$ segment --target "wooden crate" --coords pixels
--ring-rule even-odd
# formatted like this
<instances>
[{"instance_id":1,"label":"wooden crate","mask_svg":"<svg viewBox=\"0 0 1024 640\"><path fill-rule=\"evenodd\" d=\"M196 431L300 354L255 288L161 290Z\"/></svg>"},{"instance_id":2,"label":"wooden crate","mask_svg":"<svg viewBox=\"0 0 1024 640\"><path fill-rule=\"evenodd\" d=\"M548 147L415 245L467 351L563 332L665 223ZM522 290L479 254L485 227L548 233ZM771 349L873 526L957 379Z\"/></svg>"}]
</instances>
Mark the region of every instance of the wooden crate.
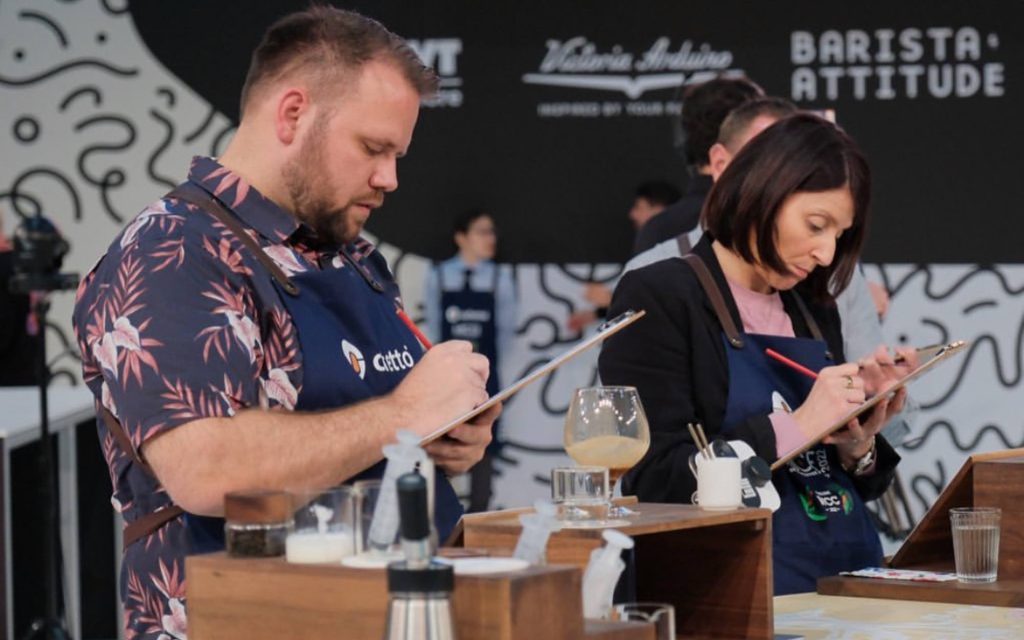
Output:
<instances>
[{"instance_id":1,"label":"wooden crate","mask_svg":"<svg viewBox=\"0 0 1024 640\"><path fill-rule=\"evenodd\" d=\"M688 636L735 638L773 638L772 595L771 512L763 509L738 509L727 511L706 511L694 506L640 503L628 506L639 514L630 518L631 525L617 528L635 539L636 596L638 600L671 603L676 609L677 633ZM518 515L525 510L466 515L463 519L461 539L466 546L482 548L508 548L514 546L520 530ZM548 548L548 562L585 567L592 549L604 545L600 529L565 529L551 536Z\"/></svg>"},{"instance_id":2,"label":"wooden crate","mask_svg":"<svg viewBox=\"0 0 1024 640\"><path fill-rule=\"evenodd\" d=\"M221 553L187 558L189 637L193 640L278 640L282 638L351 638L360 640L382 638L385 628L388 597L385 570L358 570L335 565L294 565L279 559L236 559ZM556 640L590 638L605 640L653 640L653 626L633 623L605 623L583 626L579 569L569 566L533 567L519 572L481 576L457 576L452 604L459 640Z\"/></svg>"},{"instance_id":3,"label":"wooden crate","mask_svg":"<svg viewBox=\"0 0 1024 640\"><path fill-rule=\"evenodd\" d=\"M898 568L953 572L955 568L949 512L949 508L977 506L997 507L1002 508L998 580L989 584L934 583L839 577L819 579L817 592L824 595L853 596L999 606L1024 607L1024 448L976 455L969 458L890 561L891 566Z\"/></svg>"}]
</instances>

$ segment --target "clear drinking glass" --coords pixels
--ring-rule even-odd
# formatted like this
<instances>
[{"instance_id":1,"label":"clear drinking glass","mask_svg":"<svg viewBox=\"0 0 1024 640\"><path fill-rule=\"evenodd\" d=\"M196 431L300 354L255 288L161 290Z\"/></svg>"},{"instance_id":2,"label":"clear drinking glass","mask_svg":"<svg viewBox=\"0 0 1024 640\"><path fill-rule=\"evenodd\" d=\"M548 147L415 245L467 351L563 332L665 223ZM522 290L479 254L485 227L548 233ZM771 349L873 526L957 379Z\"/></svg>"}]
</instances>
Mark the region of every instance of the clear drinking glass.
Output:
<instances>
[{"instance_id":1,"label":"clear drinking glass","mask_svg":"<svg viewBox=\"0 0 1024 640\"><path fill-rule=\"evenodd\" d=\"M368 550L367 542L369 537L369 531L381 486L381 480L377 479L356 481L352 486L354 501L355 523L356 553L362 553ZM398 542L398 537L396 533L395 546Z\"/></svg>"},{"instance_id":2,"label":"clear drinking glass","mask_svg":"<svg viewBox=\"0 0 1024 640\"><path fill-rule=\"evenodd\" d=\"M951 508L950 515L956 573L959 581L963 582L982 583L995 582L997 578L1001 512L1000 508L988 507L975 507L971 508Z\"/></svg>"},{"instance_id":3,"label":"clear drinking glass","mask_svg":"<svg viewBox=\"0 0 1024 640\"><path fill-rule=\"evenodd\" d=\"M646 602L638 602L636 603L624 603L613 605L611 618L617 621L638 621L652 623L655 629L655 640L675 640L675 617L674 608L671 604Z\"/></svg>"},{"instance_id":4,"label":"clear drinking glass","mask_svg":"<svg viewBox=\"0 0 1024 640\"><path fill-rule=\"evenodd\" d=\"M339 563L342 558L355 553L355 521L353 489L347 486L341 486L319 491L291 491L296 499L297 510L294 515L294 530L288 534L286 541L286 560L291 563Z\"/></svg>"},{"instance_id":5,"label":"clear drinking glass","mask_svg":"<svg viewBox=\"0 0 1024 640\"><path fill-rule=\"evenodd\" d=\"M567 412L564 430L564 445L569 456L579 465L592 465L608 467L611 486L644 457L650 445L650 433L648 421L635 388L623 386L577 388ZM629 509L613 506L609 513L610 517L617 518L634 514Z\"/></svg>"},{"instance_id":6,"label":"clear drinking glass","mask_svg":"<svg viewBox=\"0 0 1024 640\"><path fill-rule=\"evenodd\" d=\"M588 528L606 526L610 506L609 499L608 468L601 466L578 466L574 467L556 467L551 470L551 482L552 500L558 508L558 517L566 527Z\"/></svg>"}]
</instances>

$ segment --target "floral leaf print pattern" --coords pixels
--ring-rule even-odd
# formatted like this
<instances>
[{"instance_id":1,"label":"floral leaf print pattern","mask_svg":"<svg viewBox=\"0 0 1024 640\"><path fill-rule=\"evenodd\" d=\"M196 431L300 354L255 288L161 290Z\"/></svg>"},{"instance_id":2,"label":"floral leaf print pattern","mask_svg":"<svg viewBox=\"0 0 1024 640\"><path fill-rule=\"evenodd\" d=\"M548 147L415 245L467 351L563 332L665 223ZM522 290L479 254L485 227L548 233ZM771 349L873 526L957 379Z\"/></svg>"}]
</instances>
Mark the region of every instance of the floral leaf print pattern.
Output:
<instances>
[{"instance_id":1,"label":"floral leaf print pattern","mask_svg":"<svg viewBox=\"0 0 1024 640\"><path fill-rule=\"evenodd\" d=\"M289 410L296 406L302 386L302 356L297 332L271 277L246 246L207 211L176 198L165 198L149 206L133 220L83 280L77 296L74 323L82 354L84 378L99 405L111 411L126 430L132 447L138 451L148 438L199 418L230 416L247 406ZM178 640L186 638L185 556L190 548L181 516L128 547L122 567L121 595L125 605L126 637L142 640ZM248 234L290 275L328 263L333 254L301 253L294 218L211 158L196 158L188 177L192 184L230 204ZM111 501L128 522L173 506L168 492L124 451L102 421L98 425L102 450L114 489Z\"/></svg>"},{"instance_id":2,"label":"floral leaf print pattern","mask_svg":"<svg viewBox=\"0 0 1024 640\"><path fill-rule=\"evenodd\" d=\"M164 377L163 381L166 391L160 396L168 401L163 404L164 411L171 412L169 417L177 421L187 421L207 417L223 417L224 413L219 395L214 393L208 394L200 389L197 396L192 387L180 382L172 383Z\"/></svg>"},{"instance_id":3,"label":"floral leaf print pattern","mask_svg":"<svg viewBox=\"0 0 1024 640\"><path fill-rule=\"evenodd\" d=\"M231 205L232 208L237 208L244 200L249 193L250 187L248 183L238 175L223 167L219 167L205 176L204 180L212 183L214 179L220 177L221 179L214 188L213 194L219 197L235 185L236 188L235 197Z\"/></svg>"},{"instance_id":4,"label":"floral leaf print pattern","mask_svg":"<svg viewBox=\"0 0 1024 640\"><path fill-rule=\"evenodd\" d=\"M221 284L211 283L212 289L203 292L203 296L221 304L213 309L213 313L224 316L224 322L205 327L197 334L197 339L204 338L203 353L204 364L209 362L211 349L215 350L222 360L226 359L231 346L235 342L248 353L250 363L255 363L258 355L263 351L257 323L250 316L249 310L252 306L249 296L246 292L232 289L226 278Z\"/></svg>"}]
</instances>

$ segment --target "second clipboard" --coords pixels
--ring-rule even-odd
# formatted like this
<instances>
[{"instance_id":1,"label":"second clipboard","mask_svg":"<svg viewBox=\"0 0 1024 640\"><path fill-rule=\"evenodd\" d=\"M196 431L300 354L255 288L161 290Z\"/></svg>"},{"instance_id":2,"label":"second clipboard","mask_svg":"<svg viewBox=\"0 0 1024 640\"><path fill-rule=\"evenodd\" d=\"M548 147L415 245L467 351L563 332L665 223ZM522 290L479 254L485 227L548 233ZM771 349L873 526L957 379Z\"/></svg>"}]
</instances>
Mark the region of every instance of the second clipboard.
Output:
<instances>
[{"instance_id":1,"label":"second clipboard","mask_svg":"<svg viewBox=\"0 0 1024 640\"><path fill-rule=\"evenodd\" d=\"M645 315L645 310L629 310L602 324L596 333L577 343L571 348L490 397L487 401L432 432L421 439L420 444L425 445L442 436L455 427L483 413L491 407L507 399L526 386L553 371L571 359L636 322Z\"/></svg>"}]
</instances>

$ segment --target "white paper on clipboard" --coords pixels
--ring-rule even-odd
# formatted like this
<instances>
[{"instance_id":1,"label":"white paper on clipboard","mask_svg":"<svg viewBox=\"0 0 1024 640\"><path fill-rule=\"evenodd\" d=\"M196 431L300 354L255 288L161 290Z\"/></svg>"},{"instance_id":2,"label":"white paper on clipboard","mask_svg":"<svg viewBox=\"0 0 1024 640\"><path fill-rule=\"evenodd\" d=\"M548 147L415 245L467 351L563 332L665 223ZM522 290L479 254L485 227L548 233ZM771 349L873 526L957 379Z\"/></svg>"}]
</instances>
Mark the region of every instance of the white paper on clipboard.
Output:
<instances>
[{"instance_id":1,"label":"white paper on clipboard","mask_svg":"<svg viewBox=\"0 0 1024 640\"><path fill-rule=\"evenodd\" d=\"M490 397L487 401L420 439L422 446L440 437L455 427L481 414L494 405L507 399L526 386L553 371L571 359L632 324L645 315L645 310L629 310L602 324L596 333L576 344L571 348Z\"/></svg>"},{"instance_id":2,"label":"white paper on clipboard","mask_svg":"<svg viewBox=\"0 0 1024 640\"><path fill-rule=\"evenodd\" d=\"M967 341L959 340L947 344L930 346L918 350L918 357L927 359L901 379L893 382L885 389L851 410L828 429L820 434L814 439L787 453L770 466L773 471L781 467L831 434L843 428L852 420L871 410L883 399L891 396L898 390L932 369L941 363L966 350L969 344Z\"/></svg>"}]
</instances>

